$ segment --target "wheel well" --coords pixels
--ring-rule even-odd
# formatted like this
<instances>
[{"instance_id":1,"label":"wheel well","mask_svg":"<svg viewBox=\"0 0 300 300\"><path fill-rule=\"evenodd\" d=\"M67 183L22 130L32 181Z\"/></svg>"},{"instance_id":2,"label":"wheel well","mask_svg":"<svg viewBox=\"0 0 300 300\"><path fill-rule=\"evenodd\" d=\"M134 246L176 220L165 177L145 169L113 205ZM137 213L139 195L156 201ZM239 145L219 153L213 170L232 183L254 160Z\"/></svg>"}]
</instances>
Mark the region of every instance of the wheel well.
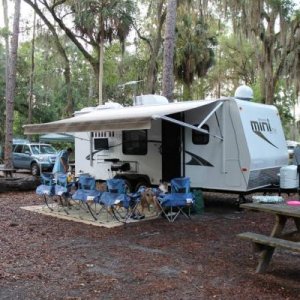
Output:
<instances>
[{"instance_id":1,"label":"wheel well","mask_svg":"<svg viewBox=\"0 0 300 300\"><path fill-rule=\"evenodd\" d=\"M147 185L145 186L150 186L151 184L149 176L144 174L118 174L113 178L119 178L127 180L131 185L133 190L135 191L137 186L142 182Z\"/></svg>"}]
</instances>

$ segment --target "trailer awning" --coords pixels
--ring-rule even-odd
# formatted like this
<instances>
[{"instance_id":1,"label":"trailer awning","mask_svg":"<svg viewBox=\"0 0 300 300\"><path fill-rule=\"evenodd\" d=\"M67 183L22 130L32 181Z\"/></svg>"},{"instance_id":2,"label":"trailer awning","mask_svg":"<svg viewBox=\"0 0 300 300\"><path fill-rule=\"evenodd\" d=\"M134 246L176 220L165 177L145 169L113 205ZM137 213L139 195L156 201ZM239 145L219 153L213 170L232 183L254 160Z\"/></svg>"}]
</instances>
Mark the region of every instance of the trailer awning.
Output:
<instances>
[{"instance_id":1,"label":"trailer awning","mask_svg":"<svg viewBox=\"0 0 300 300\"><path fill-rule=\"evenodd\" d=\"M64 134L54 133L51 133L47 134L40 136L39 141L42 142L74 142L74 136L70 134Z\"/></svg>"},{"instance_id":2,"label":"trailer awning","mask_svg":"<svg viewBox=\"0 0 300 300\"><path fill-rule=\"evenodd\" d=\"M150 105L142 105L127 107L123 107L103 109L96 109L90 112L80 114L73 117L48 123L24 125L24 133L27 134L56 133L77 132L83 132L107 130L123 130L146 129L151 129L151 121L160 117L186 111L200 107L209 105L213 108L226 99L218 100L203 100L180 102L164 104Z\"/></svg>"}]
</instances>

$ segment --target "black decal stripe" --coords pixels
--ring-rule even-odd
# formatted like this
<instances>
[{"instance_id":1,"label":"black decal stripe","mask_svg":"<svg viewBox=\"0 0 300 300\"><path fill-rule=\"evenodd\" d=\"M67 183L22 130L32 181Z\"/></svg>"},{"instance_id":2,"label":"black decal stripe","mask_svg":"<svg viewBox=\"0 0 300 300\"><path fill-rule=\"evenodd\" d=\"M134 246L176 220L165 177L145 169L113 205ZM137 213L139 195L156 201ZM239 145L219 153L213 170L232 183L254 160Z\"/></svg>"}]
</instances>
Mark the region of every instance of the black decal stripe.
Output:
<instances>
[{"instance_id":1,"label":"black decal stripe","mask_svg":"<svg viewBox=\"0 0 300 300\"><path fill-rule=\"evenodd\" d=\"M94 160L94 156L95 154L104 150L106 149L104 149L100 150L102 149L94 151L92 153L92 160ZM87 155L85 159L88 160L90 160L90 155L91 154Z\"/></svg>"},{"instance_id":2,"label":"black decal stripe","mask_svg":"<svg viewBox=\"0 0 300 300\"><path fill-rule=\"evenodd\" d=\"M192 157L190 161L187 163L185 164L188 165L201 165L199 162L199 161Z\"/></svg>"},{"instance_id":3,"label":"black decal stripe","mask_svg":"<svg viewBox=\"0 0 300 300\"><path fill-rule=\"evenodd\" d=\"M192 157L190 161L185 164L188 165L199 165L211 167L214 167L211 163L204 159L196 155L195 154L188 151L184 151Z\"/></svg>"},{"instance_id":4,"label":"black decal stripe","mask_svg":"<svg viewBox=\"0 0 300 300\"><path fill-rule=\"evenodd\" d=\"M259 131L254 131L255 135L256 134L261 138L267 142L274 147L278 149L278 147L276 146L271 142Z\"/></svg>"}]
</instances>

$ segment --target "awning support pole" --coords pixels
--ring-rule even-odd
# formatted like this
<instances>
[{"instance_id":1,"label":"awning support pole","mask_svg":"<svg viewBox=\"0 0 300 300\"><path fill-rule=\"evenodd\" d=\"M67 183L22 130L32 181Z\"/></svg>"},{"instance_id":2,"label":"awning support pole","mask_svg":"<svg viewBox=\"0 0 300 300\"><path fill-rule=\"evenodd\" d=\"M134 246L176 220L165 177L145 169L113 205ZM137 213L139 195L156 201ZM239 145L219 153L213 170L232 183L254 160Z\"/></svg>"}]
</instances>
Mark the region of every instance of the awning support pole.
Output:
<instances>
[{"instance_id":1,"label":"awning support pole","mask_svg":"<svg viewBox=\"0 0 300 300\"><path fill-rule=\"evenodd\" d=\"M205 124L208 119L223 105L223 102L221 102L207 115L197 127L200 128L204 125L202 124Z\"/></svg>"},{"instance_id":2,"label":"awning support pole","mask_svg":"<svg viewBox=\"0 0 300 300\"><path fill-rule=\"evenodd\" d=\"M93 132L90 132L90 139L89 137L90 141L90 166L93 167L93 135L94 137Z\"/></svg>"}]
</instances>

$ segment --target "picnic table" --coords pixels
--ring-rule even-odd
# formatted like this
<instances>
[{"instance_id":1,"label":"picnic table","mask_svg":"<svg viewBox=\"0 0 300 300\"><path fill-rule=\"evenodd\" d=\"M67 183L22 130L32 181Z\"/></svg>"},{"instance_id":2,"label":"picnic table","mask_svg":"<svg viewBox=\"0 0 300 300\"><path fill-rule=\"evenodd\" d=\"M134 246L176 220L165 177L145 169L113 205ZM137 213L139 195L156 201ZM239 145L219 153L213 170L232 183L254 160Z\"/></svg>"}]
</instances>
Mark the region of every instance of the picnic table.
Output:
<instances>
[{"instance_id":1,"label":"picnic table","mask_svg":"<svg viewBox=\"0 0 300 300\"><path fill-rule=\"evenodd\" d=\"M10 168L0 167L0 171L3 172L5 178L9 178L8 177L12 178L13 176L13 174L16 170L12 168Z\"/></svg>"},{"instance_id":2,"label":"picnic table","mask_svg":"<svg viewBox=\"0 0 300 300\"><path fill-rule=\"evenodd\" d=\"M254 246L254 251L260 252L259 262L255 272L260 273L265 272L272 258L275 248L282 248L291 251L300 253L300 206L291 206L285 203L270 204L256 203L247 203L240 206L246 210L259 211L275 215L275 223L270 235L266 235L249 232L238 234L238 237L252 242ZM284 230L288 219L294 220L295 230L286 232Z\"/></svg>"}]
</instances>

